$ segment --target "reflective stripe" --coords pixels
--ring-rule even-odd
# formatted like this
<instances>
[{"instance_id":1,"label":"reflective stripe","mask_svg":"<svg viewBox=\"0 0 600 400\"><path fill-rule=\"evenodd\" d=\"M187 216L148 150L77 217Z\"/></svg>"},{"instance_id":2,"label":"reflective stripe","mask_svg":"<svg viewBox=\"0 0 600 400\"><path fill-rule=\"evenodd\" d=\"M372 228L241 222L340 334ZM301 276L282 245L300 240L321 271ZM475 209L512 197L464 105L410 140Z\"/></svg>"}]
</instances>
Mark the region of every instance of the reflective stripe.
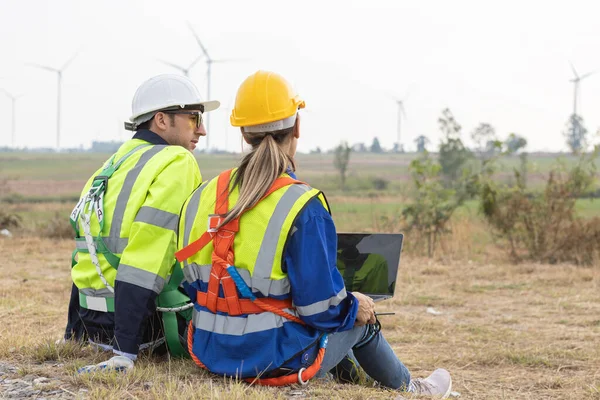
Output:
<instances>
[{"instance_id":1,"label":"reflective stripe","mask_svg":"<svg viewBox=\"0 0 600 400\"><path fill-rule=\"evenodd\" d=\"M144 147L150 146L150 144L146 143L139 145L134 148L128 152L117 161L113 166L114 170L118 169L123 162L130 156L138 150Z\"/></svg>"},{"instance_id":2,"label":"reflective stripe","mask_svg":"<svg viewBox=\"0 0 600 400\"><path fill-rule=\"evenodd\" d=\"M161 338L159 339L151 342L145 343L139 345L139 349L140 351L150 347L155 347L165 342L165 338ZM89 343L98 347L106 351L110 351L113 350L113 346L111 345L94 342L90 339L87 339Z\"/></svg>"},{"instance_id":3,"label":"reflective stripe","mask_svg":"<svg viewBox=\"0 0 600 400\"><path fill-rule=\"evenodd\" d=\"M109 251L115 254L122 254L124 250L128 243L128 238L117 238L103 237L104 242ZM87 251L88 249L85 240L81 239L82 240L76 240L76 248L79 250L83 250ZM96 242L96 238L94 238L94 242Z\"/></svg>"},{"instance_id":4,"label":"reflective stripe","mask_svg":"<svg viewBox=\"0 0 600 400\"><path fill-rule=\"evenodd\" d=\"M84 288L83 289L79 289L79 292L84 295L88 296L101 297L107 298L112 297L114 297L114 293L110 292L108 289L104 288L100 289Z\"/></svg>"},{"instance_id":5,"label":"reflective stripe","mask_svg":"<svg viewBox=\"0 0 600 400\"><path fill-rule=\"evenodd\" d=\"M123 185L119 193L113 215L109 237L113 238L120 238L121 234L121 229L126 208L128 202L134 185L145 164L156 154L168 146L163 145L156 145L143 153L133 168L128 172Z\"/></svg>"},{"instance_id":6,"label":"reflective stripe","mask_svg":"<svg viewBox=\"0 0 600 400\"><path fill-rule=\"evenodd\" d=\"M204 311L198 311L194 308L193 317L193 323L196 328L202 330L219 334L241 336L246 334L265 331L282 327L284 323L289 323L291 320L273 313L267 312L259 314L252 314L245 317L236 317L214 314ZM297 314L291 309L284 309L284 311L297 316Z\"/></svg>"},{"instance_id":7,"label":"reflective stripe","mask_svg":"<svg viewBox=\"0 0 600 400\"><path fill-rule=\"evenodd\" d=\"M208 283L212 266L213 265L199 265L195 263L192 263L183 268L183 272L186 279L190 284L198 280L203 282ZM289 280L287 277L280 280L275 280L271 281L268 294L262 292L264 295L277 296L285 295L290 293L290 285ZM241 268L236 268L237 271L247 285L251 288L253 283L253 279L248 270Z\"/></svg>"},{"instance_id":8,"label":"reflective stripe","mask_svg":"<svg viewBox=\"0 0 600 400\"><path fill-rule=\"evenodd\" d=\"M213 265L199 265L194 263L184 266L183 270L184 276L188 283L192 283L196 281L208 282L211 269Z\"/></svg>"},{"instance_id":9,"label":"reflective stripe","mask_svg":"<svg viewBox=\"0 0 600 400\"><path fill-rule=\"evenodd\" d=\"M347 297L346 289L343 287L337 295L325 300L313 303L309 305L305 306L300 306L294 305L299 315L305 316L309 316L321 313L327 311L329 307L336 306L343 300Z\"/></svg>"},{"instance_id":10,"label":"reflective stripe","mask_svg":"<svg viewBox=\"0 0 600 400\"><path fill-rule=\"evenodd\" d=\"M198 212L200 197L203 190L207 186L208 182L199 187L193 194L186 208L186 216L185 223L184 240L183 244L180 248L186 247L190 242L190 238L192 227L193 229L195 219ZM184 267L188 266L187 260L183 260Z\"/></svg>"},{"instance_id":11,"label":"reflective stripe","mask_svg":"<svg viewBox=\"0 0 600 400\"><path fill-rule=\"evenodd\" d=\"M155 208L147 206L144 206L139 209L134 222L141 222L164 228L169 230L176 231L178 226L179 216L176 214L165 211Z\"/></svg>"},{"instance_id":12,"label":"reflective stripe","mask_svg":"<svg viewBox=\"0 0 600 400\"><path fill-rule=\"evenodd\" d=\"M106 296L98 297L84 294L80 290L79 297L79 303L81 308L102 312L114 312L114 297Z\"/></svg>"},{"instance_id":13,"label":"reflective stripe","mask_svg":"<svg viewBox=\"0 0 600 400\"><path fill-rule=\"evenodd\" d=\"M279 237L283 228L284 223L295 203L302 195L310 190L310 187L306 185L294 184L286 191L277 204L266 229L256 261L252 278L252 290L258 290L265 295L270 294L271 276L272 268L275 260L275 256L278 246Z\"/></svg>"},{"instance_id":14,"label":"reflective stripe","mask_svg":"<svg viewBox=\"0 0 600 400\"><path fill-rule=\"evenodd\" d=\"M102 298L89 296L86 296L86 301L87 307L83 307L92 310L104 312L108 312L110 310L109 309L106 298Z\"/></svg>"},{"instance_id":15,"label":"reflective stripe","mask_svg":"<svg viewBox=\"0 0 600 400\"><path fill-rule=\"evenodd\" d=\"M128 265L120 263L115 281L119 281L129 283L153 291L158 294L161 292L165 284L165 280L161 277L153 273Z\"/></svg>"},{"instance_id":16,"label":"reflective stripe","mask_svg":"<svg viewBox=\"0 0 600 400\"><path fill-rule=\"evenodd\" d=\"M112 237L108 237L103 239L108 249L112 252L116 254L122 254L128 244L128 238Z\"/></svg>"}]
</instances>

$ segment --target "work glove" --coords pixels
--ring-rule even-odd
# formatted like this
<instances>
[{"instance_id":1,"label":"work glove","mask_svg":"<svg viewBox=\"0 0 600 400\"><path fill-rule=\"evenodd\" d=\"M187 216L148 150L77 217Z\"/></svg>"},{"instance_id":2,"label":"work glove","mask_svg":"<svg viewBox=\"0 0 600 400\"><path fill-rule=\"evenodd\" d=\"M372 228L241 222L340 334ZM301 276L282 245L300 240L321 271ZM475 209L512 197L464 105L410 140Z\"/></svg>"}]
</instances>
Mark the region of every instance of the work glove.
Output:
<instances>
[{"instance_id":1,"label":"work glove","mask_svg":"<svg viewBox=\"0 0 600 400\"><path fill-rule=\"evenodd\" d=\"M120 372L126 372L134 367L134 361L127 357L118 355L120 356L115 356L108 360L94 365L85 366L77 370L79 374L103 371L110 371L114 370Z\"/></svg>"}]
</instances>

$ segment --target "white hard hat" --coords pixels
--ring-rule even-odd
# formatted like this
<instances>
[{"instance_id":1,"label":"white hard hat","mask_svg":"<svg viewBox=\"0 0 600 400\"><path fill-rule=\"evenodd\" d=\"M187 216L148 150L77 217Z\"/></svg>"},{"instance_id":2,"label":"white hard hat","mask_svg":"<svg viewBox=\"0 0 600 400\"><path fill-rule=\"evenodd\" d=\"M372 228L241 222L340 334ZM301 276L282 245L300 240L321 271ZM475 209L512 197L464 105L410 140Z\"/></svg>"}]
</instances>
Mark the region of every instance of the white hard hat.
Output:
<instances>
[{"instance_id":1,"label":"white hard hat","mask_svg":"<svg viewBox=\"0 0 600 400\"><path fill-rule=\"evenodd\" d=\"M204 112L215 110L220 106L220 102L215 100L205 101L204 102L197 88L189 78L180 75L170 74L162 74L149 79L140 85L135 94L132 101L132 114L130 118L131 124L125 124L128 129L134 130L138 124L142 123L151 119L155 111L166 109L172 107L183 107L202 106Z\"/></svg>"}]
</instances>

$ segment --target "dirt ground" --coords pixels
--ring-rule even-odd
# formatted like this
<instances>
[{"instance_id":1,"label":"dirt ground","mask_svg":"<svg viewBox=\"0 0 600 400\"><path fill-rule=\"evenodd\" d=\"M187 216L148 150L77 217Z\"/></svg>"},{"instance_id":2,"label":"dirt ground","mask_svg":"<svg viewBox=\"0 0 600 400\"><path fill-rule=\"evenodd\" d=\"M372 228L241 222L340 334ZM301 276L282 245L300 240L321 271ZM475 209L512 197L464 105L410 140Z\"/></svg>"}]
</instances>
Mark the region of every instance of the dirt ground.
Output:
<instances>
[{"instance_id":1,"label":"dirt ground","mask_svg":"<svg viewBox=\"0 0 600 400\"><path fill-rule=\"evenodd\" d=\"M379 311L395 311L397 315L381 317L384 335L415 377L425 376L437 367L444 367L452 373L454 391L459 392L461 399L600 399L600 269L566 265L510 264L486 264L463 261L443 262L404 257L396 287L396 298L378 303ZM356 385L342 385L324 382L312 382L306 387L293 387L280 389L251 387L245 384L212 378L187 361L141 360L132 374L84 377L73 374L78 367L108 358L105 354L71 345L57 347L53 342L61 337L66 321L66 310L70 286L69 261L73 243L32 237L0 238L0 398L265 398L324 398L387 399L399 398L400 393ZM31 381L26 390L14 389Z\"/></svg>"}]
</instances>

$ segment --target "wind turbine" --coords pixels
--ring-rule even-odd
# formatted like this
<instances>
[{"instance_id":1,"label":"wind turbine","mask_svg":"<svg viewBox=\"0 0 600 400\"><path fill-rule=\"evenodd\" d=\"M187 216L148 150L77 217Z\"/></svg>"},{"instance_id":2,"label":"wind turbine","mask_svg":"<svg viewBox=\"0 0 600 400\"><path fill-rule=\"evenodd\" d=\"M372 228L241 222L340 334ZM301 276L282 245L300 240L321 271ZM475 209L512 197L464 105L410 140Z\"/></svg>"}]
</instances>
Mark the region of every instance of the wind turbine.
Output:
<instances>
[{"instance_id":1,"label":"wind turbine","mask_svg":"<svg viewBox=\"0 0 600 400\"><path fill-rule=\"evenodd\" d=\"M11 115L12 113L11 122L11 144L13 148L16 148L15 142L16 122L16 100L22 96L17 96L13 95L9 92L7 90L3 89L0 88L0 92L1 91L9 98L10 98L12 103L11 108Z\"/></svg>"},{"instance_id":2,"label":"wind turbine","mask_svg":"<svg viewBox=\"0 0 600 400\"><path fill-rule=\"evenodd\" d=\"M202 43L199 37L194 30L191 24L188 21L188 26L195 38L206 60L207 70L206 74L207 82L207 100L211 100L211 71L213 63L220 63L236 61L241 61L236 59L212 59L209 55L206 48ZM206 137L206 141L207 151L210 151L209 141L210 137L210 113L207 113L206 118L206 130L208 134Z\"/></svg>"},{"instance_id":3,"label":"wind turbine","mask_svg":"<svg viewBox=\"0 0 600 400\"><path fill-rule=\"evenodd\" d=\"M201 60L202 56L199 56L186 68L179 65L162 60L157 60L162 63L180 71L183 75L189 78L189 73L192 68L197 64L197 62Z\"/></svg>"},{"instance_id":4,"label":"wind turbine","mask_svg":"<svg viewBox=\"0 0 600 400\"><path fill-rule=\"evenodd\" d=\"M571 62L570 65L574 75L574 79L569 80L574 83L574 93L573 114L576 115L577 113L577 103L579 94L579 90L580 82L584 79L596 73L598 71L595 71L589 72L580 76L577 72L575 68Z\"/></svg>"},{"instance_id":5,"label":"wind turbine","mask_svg":"<svg viewBox=\"0 0 600 400\"><path fill-rule=\"evenodd\" d=\"M57 74L57 127L56 146L57 152L60 148L61 119L61 105L62 79L63 73L75 58L79 52L77 52L59 69L54 68L47 66L36 64L31 63L27 65L46 70Z\"/></svg>"}]
</instances>

